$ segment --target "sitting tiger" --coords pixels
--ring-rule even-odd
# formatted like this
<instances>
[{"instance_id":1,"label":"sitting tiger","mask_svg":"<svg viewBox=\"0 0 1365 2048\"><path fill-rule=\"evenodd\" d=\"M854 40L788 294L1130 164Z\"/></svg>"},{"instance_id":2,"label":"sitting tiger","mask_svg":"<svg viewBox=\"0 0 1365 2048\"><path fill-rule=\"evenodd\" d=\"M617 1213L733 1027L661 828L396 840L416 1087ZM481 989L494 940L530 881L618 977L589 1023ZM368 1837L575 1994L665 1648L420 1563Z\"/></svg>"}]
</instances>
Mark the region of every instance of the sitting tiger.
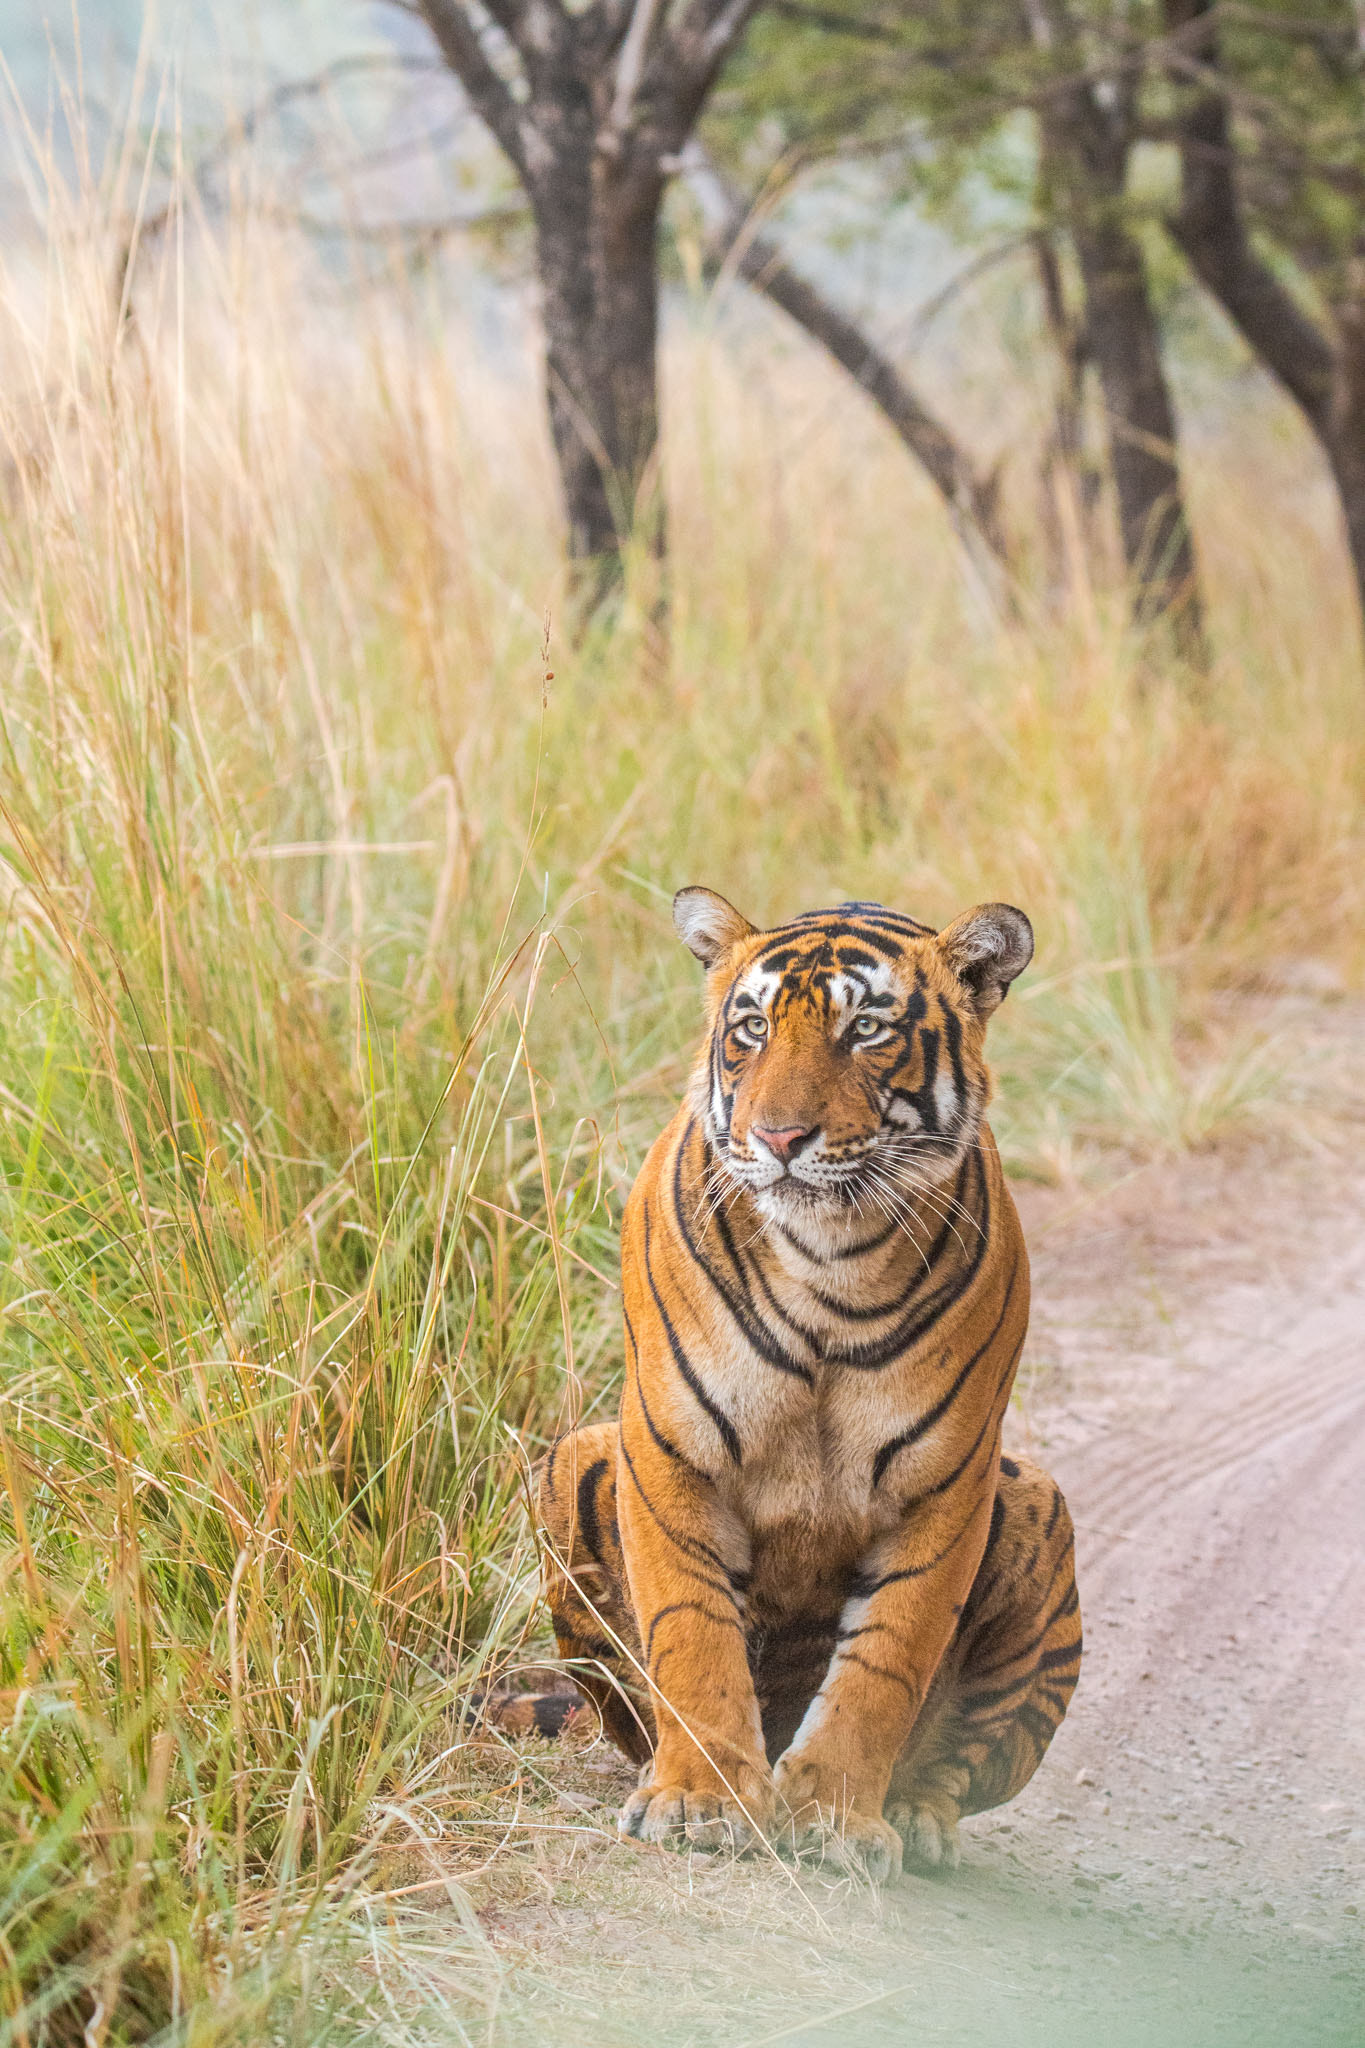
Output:
<instances>
[{"instance_id":1,"label":"sitting tiger","mask_svg":"<svg viewBox=\"0 0 1365 2048\"><path fill-rule=\"evenodd\" d=\"M991 1087L982 1047L986 1022L1033 954L1030 922L1006 904L979 906L939 932L873 903L851 903L759 931L715 892L688 887L674 899L678 933L707 970L708 1028L683 1106L650 1151L627 1204L622 1237L626 1372L619 1419L565 1436L542 1464L537 1500L548 1549L547 1597L561 1654L641 1778L619 1818L622 1832L655 1843L744 1846L764 1836L835 1851L881 1882L903 1865L956 1865L958 1818L1008 1801L1032 1776L1065 1712L1080 1669L1081 1633L1070 1518L1056 1484L1033 1464L1001 1454L1001 1427L1027 1325L1030 1279L1021 1229L984 1114Z\"/></svg>"}]
</instances>

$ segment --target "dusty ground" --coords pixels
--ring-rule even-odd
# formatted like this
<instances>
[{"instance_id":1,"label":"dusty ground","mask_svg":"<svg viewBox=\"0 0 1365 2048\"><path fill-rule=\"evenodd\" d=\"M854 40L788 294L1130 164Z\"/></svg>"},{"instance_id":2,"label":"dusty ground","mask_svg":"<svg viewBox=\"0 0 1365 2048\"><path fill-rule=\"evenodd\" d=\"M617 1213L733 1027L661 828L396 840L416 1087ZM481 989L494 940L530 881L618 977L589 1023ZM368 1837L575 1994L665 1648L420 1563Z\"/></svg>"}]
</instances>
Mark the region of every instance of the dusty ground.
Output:
<instances>
[{"instance_id":1,"label":"dusty ground","mask_svg":"<svg viewBox=\"0 0 1365 2048\"><path fill-rule=\"evenodd\" d=\"M1075 1513L1088 1649L1072 1712L1032 1786L1010 1807L967 1824L963 1869L949 1881L909 1878L881 1895L824 1874L618 1845L610 1833L629 1775L602 1752L543 1746L524 1757L544 1822L473 1887L503 1983L491 2038L505 2044L876 2044L900 2042L1255 2044L1365 2044L1365 1010L1337 1004L1328 1016L1305 1007L1289 1030L1316 1047L1314 1073L1348 1105L1288 1142L1272 1132L1214 1155L1141 1170L1100 1194L1023 1191L1035 1273L1035 1319L1010 1433L1062 1479Z\"/></svg>"}]
</instances>

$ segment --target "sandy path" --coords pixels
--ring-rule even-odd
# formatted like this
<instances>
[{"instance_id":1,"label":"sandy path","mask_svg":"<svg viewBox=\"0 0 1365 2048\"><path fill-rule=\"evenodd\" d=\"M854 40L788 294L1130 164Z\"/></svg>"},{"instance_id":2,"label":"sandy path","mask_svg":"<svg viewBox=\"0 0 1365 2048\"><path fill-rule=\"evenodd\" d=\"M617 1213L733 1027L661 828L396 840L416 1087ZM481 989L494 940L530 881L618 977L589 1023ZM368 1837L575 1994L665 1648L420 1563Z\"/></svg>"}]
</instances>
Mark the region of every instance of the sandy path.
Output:
<instances>
[{"instance_id":1,"label":"sandy path","mask_svg":"<svg viewBox=\"0 0 1365 2048\"><path fill-rule=\"evenodd\" d=\"M1234 1299L1217 1334L1236 1332L1236 1351L1211 1349L1198 1391L1170 1411L1160 1430L1131 1430L1053 1458L1078 1515L1081 1578L1092 1621L1085 1707L1059 1743L1053 1762L1091 1771L1121 1804L1124 1847L1144 1870L1183 1871L1187 1897L1219 1913L1253 1904L1316 1926L1365 1891L1365 1259L1341 1272L1339 1292L1306 1315L1282 1314L1266 1328L1268 1301ZM1205 1853L1181 1859L1175 1838Z\"/></svg>"},{"instance_id":2,"label":"sandy path","mask_svg":"<svg viewBox=\"0 0 1365 2048\"><path fill-rule=\"evenodd\" d=\"M819 1876L614 1846L606 1835L625 1777L603 1757L541 1756L598 1830L536 1844L516 1880L505 1869L485 1894L481 1918L507 1974L495 2038L511 2043L736 2043L1044 2042L1190 2044L1365 2045L1365 1183L1350 1167L1358 1142L1317 1163L1252 1155L1145 1173L1075 1218L1047 1195L1024 1203L1035 1261L1036 1322L1011 1434L1062 1479L1076 1518L1087 1659L1072 1711L1037 1779L1012 1806L967 1824L963 1870L949 1882L912 1877L881 1895Z\"/></svg>"},{"instance_id":3,"label":"sandy path","mask_svg":"<svg viewBox=\"0 0 1365 2048\"><path fill-rule=\"evenodd\" d=\"M1167 1332L1160 1357L1117 1358L1034 1432L1073 1505L1088 1643L1082 1690L1042 1772L1014 1806L977 1823L966 1885L981 1946L1010 1959L1032 1989L1055 1966L1065 1981L1059 2017L1140 2041L1365 2042L1361 1911L1365 1911L1365 1200L1364 1185L1305 1234L1319 1265L1318 1298L1305 1307L1301 1265L1280 1251L1265 1270L1212 1288L1182 1286L1148 1312ZM1165 1404L1133 1419L1113 1378L1165 1381ZM1056 1925L1068 1894L1084 1903L1068 1941L1052 1934L1039 1971L1029 1935Z\"/></svg>"}]
</instances>

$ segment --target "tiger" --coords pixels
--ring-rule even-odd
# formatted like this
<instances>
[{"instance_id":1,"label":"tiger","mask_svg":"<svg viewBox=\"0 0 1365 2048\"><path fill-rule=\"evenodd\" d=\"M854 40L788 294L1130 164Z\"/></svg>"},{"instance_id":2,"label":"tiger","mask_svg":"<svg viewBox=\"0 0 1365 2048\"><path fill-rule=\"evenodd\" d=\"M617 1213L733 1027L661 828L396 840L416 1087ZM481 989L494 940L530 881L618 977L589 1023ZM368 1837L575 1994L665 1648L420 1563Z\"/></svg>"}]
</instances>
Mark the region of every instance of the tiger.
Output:
<instances>
[{"instance_id":1,"label":"tiger","mask_svg":"<svg viewBox=\"0 0 1365 2048\"><path fill-rule=\"evenodd\" d=\"M955 1869L961 1818L1009 1801L1031 1779L1071 1702L1083 1648L1071 1520L1059 1487L1031 1461L1002 1452L1002 1426L1029 1319L1029 1268L1021 1227L984 1114L993 1088L983 1049L987 1021L1033 956L1033 928L1018 908L989 902L936 929L874 902L852 902L758 929L714 890L687 887L673 901L676 931L706 971L706 1029L681 1107L649 1152L625 1206L620 1244L625 1370L618 1417L566 1433L537 1468L547 1601L561 1660L639 1777L618 1818L622 1834L649 1843L744 1851L769 1843L835 1857L881 1884L907 1867Z\"/></svg>"}]
</instances>

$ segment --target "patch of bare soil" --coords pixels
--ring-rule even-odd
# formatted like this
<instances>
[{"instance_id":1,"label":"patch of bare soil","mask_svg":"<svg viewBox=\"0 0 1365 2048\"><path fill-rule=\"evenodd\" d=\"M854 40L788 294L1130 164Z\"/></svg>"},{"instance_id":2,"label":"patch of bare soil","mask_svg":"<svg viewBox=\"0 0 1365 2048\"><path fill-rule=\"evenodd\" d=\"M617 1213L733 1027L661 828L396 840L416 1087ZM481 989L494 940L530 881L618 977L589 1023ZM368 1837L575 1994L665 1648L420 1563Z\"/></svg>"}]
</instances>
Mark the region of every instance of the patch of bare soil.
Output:
<instances>
[{"instance_id":1,"label":"patch of bare soil","mask_svg":"<svg viewBox=\"0 0 1365 2048\"><path fill-rule=\"evenodd\" d=\"M883 1892L820 1872L617 1845L611 1829L630 1774L599 1749L539 1748L527 1766L556 1788L527 1849L496 1861L476 1896L504 1981L494 2039L509 2044L888 2044L892 2042L1138 2044L1251 2043L1283 2048L1365 2043L1365 1115L1365 1011L1344 1004L1303 1024L1325 1049L1317 1070L1353 1102L1316 1147L1273 1140L1134 1174L1102 1196L1023 1191L1035 1273L1035 1317L1011 1435L1062 1480L1076 1519L1087 1658L1070 1715L1035 1780L1013 1805L966 1824L962 1870L950 1880L911 1877Z\"/></svg>"}]
</instances>

